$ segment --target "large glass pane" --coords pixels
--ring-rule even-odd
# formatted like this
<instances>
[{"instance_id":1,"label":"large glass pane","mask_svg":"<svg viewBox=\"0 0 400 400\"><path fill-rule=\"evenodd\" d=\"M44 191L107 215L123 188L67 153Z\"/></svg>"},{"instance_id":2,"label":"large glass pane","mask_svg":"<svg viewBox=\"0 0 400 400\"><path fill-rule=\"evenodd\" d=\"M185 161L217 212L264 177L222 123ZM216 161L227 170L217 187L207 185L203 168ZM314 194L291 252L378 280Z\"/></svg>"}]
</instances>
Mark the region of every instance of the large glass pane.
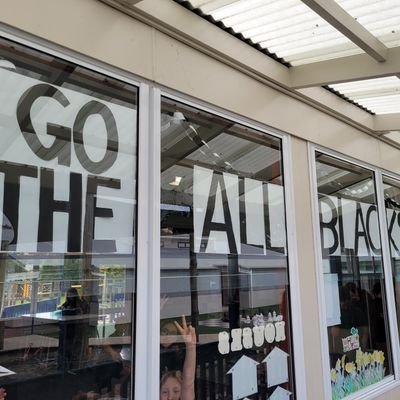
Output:
<instances>
[{"instance_id":1,"label":"large glass pane","mask_svg":"<svg viewBox=\"0 0 400 400\"><path fill-rule=\"evenodd\" d=\"M0 40L0 203L2 226L0 261L0 386L7 391L7 398L13 400L128 398L132 392L131 377L132 314L134 306L135 266L134 256L135 234L137 90L131 86L75 65L5 40Z\"/></svg>"},{"instance_id":2,"label":"large glass pane","mask_svg":"<svg viewBox=\"0 0 400 400\"><path fill-rule=\"evenodd\" d=\"M161 122L161 343L160 399L188 400L199 399L242 399L248 396L253 399L294 398L293 356L291 342L288 269L285 220L281 144L279 139L260 133L224 119L163 98Z\"/></svg>"},{"instance_id":3,"label":"large glass pane","mask_svg":"<svg viewBox=\"0 0 400 400\"><path fill-rule=\"evenodd\" d=\"M383 179L384 197L388 229L388 235L391 257L394 291L396 303L397 315L397 322L400 327L400 216L399 218L400 210L400 181L384 176Z\"/></svg>"},{"instance_id":4,"label":"large glass pane","mask_svg":"<svg viewBox=\"0 0 400 400\"><path fill-rule=\"evenodd\" d=\"M373 172L316 152L316 161L323 270L331 373L332 395L333 400L340 399L380 381L387 375L392 374L392 367L385 290L385 285L374 179Z\"/></svg>"}]
</instances>

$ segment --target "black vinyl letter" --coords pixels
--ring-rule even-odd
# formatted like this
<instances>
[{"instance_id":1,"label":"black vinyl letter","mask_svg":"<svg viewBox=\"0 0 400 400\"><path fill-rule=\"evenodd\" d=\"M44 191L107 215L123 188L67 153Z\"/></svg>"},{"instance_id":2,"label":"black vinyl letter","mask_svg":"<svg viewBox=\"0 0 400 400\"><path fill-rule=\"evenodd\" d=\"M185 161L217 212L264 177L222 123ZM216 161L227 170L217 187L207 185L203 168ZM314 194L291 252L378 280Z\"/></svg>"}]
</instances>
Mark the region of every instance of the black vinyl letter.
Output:
<instances>
[{"instance_id":1,"label":"black vinyl letter","mask_svg":"<svg viewBox=\"0 0 400 400\"><path fill-rule=\"evenodd\" d=\"M109 108L104 104L94 100L92 100L83 106L78 113L74 125L73 130L74 144L77 157L84 168L88 171L95 174L100 174L110 168L114 163L117 157L119 144L118 143L118 134L116 122L114 116ZM100 115L103 119L105 124L107 135L107 145L104 156L100 161L94 161L90 159L85 149L83 137L83 132L84 126L88 118L93 115Z\"/></svg>"},{"instance_id":2,"label":"black vinyl letter","mask_svg":"<svg viewBox=\"0 0 400 400\"><path fill-rule=\"evenodd\" d=\"M399 249L394 240L392 234L393 228L396 221L397 220L398 227L400 224L400 213L398 214L395 213L397 212L393 210L392 216L390 222L388 229L388 233L389 241L398 255L400 255Z\"/></svg>"},{"instance_id":3,"label":"black vinyl letter","mask_svg":"<svg viewBox=\"0 0 400 400\"><path fill-rule=\"evenodd\" d=\"M39 139L33 127L30 114L33 103L40 97L49 97L55 100L66 108L70 103L60 90L50 85L46 84L38 84L25 91L18 102L16 114L19 126L22 134L26 142L34 153L40 158L46 161L58 158L58 163L62 165L69 166L71 161L71 129L64 126L56 125L51 123L47 123L47 134L51 135L55 137L53 144L49 147L45 147Z\"/></svg>"},{"instance_id":4,"label":"black vinyl letter","mask_svg":"<svg viewBox=\"0 0 400 400\"><path fill-rule=\"evenodd\" d=\"M95 228L95 217L108 218L113 218L113 210L109 208L105 208L97 207L97 201L96 199L98 186L107 187L120 190L121 184L120 180L89 175L87 181L86 208L84 228L83 251L88 252L101 252L106 253L116 252L116 245L115 240L99 240L94 238Z\"/></svg>"},{"instance_id":5,"label":"black vinyl letter","mask_svg":"<svg viewBox=\"0 0 400 400\"><path fill-rule=\"evenodd\" d=\"M341 250L341 254L346 254L346 251L351 249L347 249L346 247L344 233L343 211L342 204L342 200L339 196L338 199L338 213L337 211L338 217L339 237L340 248Z\"/></svg>"},{"instance_id":6,"label":"black vinyl letter","mask_svg":"<svg viewBox=\"0 0 400 400\"><path fill-rule=\"evenodd\" d=\"M18 236L19 214L20 182L21 175L22 176L37 178L37 168L33 166L22 165L3 161L0 161L0 172L4 174L4 190L3 209L3 213L10 223L11 226L6 225L3 220L1 250L11 250L8 246L13 245L17 245ZM5 241L3 237L7 237L12 240ZM7 228L11 232L4 233Z\"/></svg>"},{"instance_id":7,"label":"black vinyl letter","mask_svg":"<svg viewBox=\"0 0 400 400\"><path fill-rule=\"evenodd\" d=\"M263 246L252 244L247 243L247 228L246 209L247 205L245 200L246 196L245 189L245 182L244 178L239 178L239 204L240 226L241 250L241 254L245 254L247 252L251 251L251 254L260 254L260 255L264 254L263 250ZM249 246L249 251L245 249L244 245Z\"/></svg>"},{"instance_id":8,"label":"black vinyl letter","mask_svg":"<svg viewBox=\"0 0 400 400\"><path fill-rule=\"evenodd\" d=\"M374 212L377 214L377 209L375 205L371 205L368 209L366 217L367 233L370 246L372 250L375 255L381 255L381 248L379 247L375 247L372 240L370 232L370 221L371 213ZM377 226L378 231L379 233L379 226Z\"/></svg>"},{"instance_id":9,"label":"black vinyl letter","mask_svg":"<svg viewBox=\"0 0 400 400\"><path fill-rule=\"evenodd\" d=\"M237 254L237 249L233 229L226 191L224 179L222 174L215 172L213 172L208 199L207 206L202 235L202 239L200 249L201 252L205 252L207 248L210 232L215 231L226 232L230 254ZM216 196L218 185L220 188L225 223L220 223L212 222L213 215L215 210Z\"/></svg>"},{"instance_id":10,"label":"black vinyl letter","mask_svg":"<svg viewBox=\"0 0 400 400\"><path fill-rule=\"evenodd\" d=\"M320 204L320 210L319 214L320 222L320 227L321 243L323 255L326 255L327 250L329 255L334 254L337 249L339 244L338 237L338 233L336 229L336 225L338 220L337 215L337 210L335 205L331 199L327 197L323 197L319 200ZM328 222L323 222L323 216L321 211L322 209L322 204L320 203L324 203L330 208L332 215L332 219ZM328 248L325 247L325 243L324 230L326 229L330 230L333 234L334 242L332 246Z\"/></svg>"},{"instance_id":11,"label":"black vinyl letter","mask_svg":"<svg viewBox=\"0 0 400 400\"><path fill-rule=\"evenodd\" d=\"M40 173L39 226L38 231L38 238L37 251L53 251L53 228L54 212L64 212L69 214L68 225L68 237L67 252L81 252L81 234L82 206L82 175L75 173L70 173L69 201L54 200L54 171L49 169L41 168Z\"/></svg>"},{"instance_id":12,"label":"black vinyl letter","mask_svg":"<svg viewBox=\"0 0 400 400\"><path fill-rule=\"evenodd\" d=\"M360 238L364 238L368 254L369 256L370 254L370 248L367 234L360 203L357 203L356 219L355 228L355 256L360 256L360 254L358 254L359 242ZM359 228L359 224L361 224L362 229L360 232Z\"/></svg>"}]
</instances>

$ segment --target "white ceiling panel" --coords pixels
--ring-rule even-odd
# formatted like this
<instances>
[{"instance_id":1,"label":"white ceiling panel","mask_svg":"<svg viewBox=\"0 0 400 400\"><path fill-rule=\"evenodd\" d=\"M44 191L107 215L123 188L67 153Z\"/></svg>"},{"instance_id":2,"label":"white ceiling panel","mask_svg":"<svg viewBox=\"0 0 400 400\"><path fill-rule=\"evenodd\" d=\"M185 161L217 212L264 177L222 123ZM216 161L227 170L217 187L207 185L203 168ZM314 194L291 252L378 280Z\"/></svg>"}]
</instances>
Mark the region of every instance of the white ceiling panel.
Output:
<instances>
[{"instance_id":1,"label":"white ceiling panel","mask_svg":"<svg viewBox=\"0 0 400 400\"><path fill-rule=\"evenodd\" d=\"M400 79L396 76L367 80L330 85L328 86L343 95L349 99L366 108L375 114L387 114L400 112Z\"/></svg>"},{"instance_id":2,"label":"white ceiling panel","mask_svg":"<svg viewBox=\"0 0 400 400\"><path fill-rule=\"evenodd\" d=\"M227 27L249 39L254 43L283 59L295 65L306 63L313 59L323 60L350 54L362 53L362 51L346 37L308 7L300 0L241 0L231 1L211 0L207 1L201 0L190 0L191 5L200 9L204 14L212 16L215 20L221 22Z\"/></svg>"},{"instance_id":3,"label":"white ceiling panel","mask_svg":"<svg viewBox=\"0 0 400 400\"><path fill-rule=\"evenodd\" d=\"M336 0L337 3L363 26L383 43L388 47L395 47L400 45L400 0Z\"/></svg>"}]
</instances>

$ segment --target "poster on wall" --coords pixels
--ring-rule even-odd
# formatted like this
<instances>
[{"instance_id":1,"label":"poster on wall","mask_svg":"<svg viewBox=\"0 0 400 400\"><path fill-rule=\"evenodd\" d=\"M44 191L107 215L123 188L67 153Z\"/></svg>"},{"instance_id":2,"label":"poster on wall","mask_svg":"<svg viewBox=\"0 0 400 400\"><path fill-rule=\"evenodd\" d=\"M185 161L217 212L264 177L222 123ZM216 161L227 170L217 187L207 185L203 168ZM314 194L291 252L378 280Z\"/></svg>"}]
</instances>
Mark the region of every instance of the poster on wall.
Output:
<instances>
[{"instance_id":1,"label":"poster on wall","mask_svg":"<svg viewBox=\"0 0 400 400\"><path fill-rule=\"evenodd\" d=\"M326 311L326 316L327 326L333 326L341 324L340 299L339 294L339 289L338 274L326 273L323 274L324 280L325 301Z\"/></svg>"},{"instance_id":2,"label":"poster on wall","mask_svg":"<svg viewBox=\"0 0 400 400\"><path fill-rule=\"evenodd\" d=\"M136 110L64 87L52 85L0 67L0 102L2 106L0 114L0 206L2 221L2 250L22 252L74 252L131 253L133 241L136 151Z\"/></svg>"}]
</instances>

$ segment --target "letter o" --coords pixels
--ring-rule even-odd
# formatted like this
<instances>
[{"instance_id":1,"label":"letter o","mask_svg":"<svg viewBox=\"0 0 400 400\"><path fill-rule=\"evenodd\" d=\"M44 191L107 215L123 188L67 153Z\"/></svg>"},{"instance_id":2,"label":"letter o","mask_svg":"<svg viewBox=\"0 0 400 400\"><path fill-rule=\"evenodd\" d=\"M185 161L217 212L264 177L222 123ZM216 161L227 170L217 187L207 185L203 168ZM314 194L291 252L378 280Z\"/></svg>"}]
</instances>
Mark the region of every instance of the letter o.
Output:
<instances>
[{"instance_id":1,"label":"letter o","mask_svg":"<svg viewBox=\"0 0 400 400\"><path fill-rule=\"evenodd\" d=\"M265 338L268 343L272 343L274 341L275 337L275 327L273 323L267 323L265 326Z\"/></svg>"},{"instance_id":2,"label":"letter o","mask_svg":"<svg viewBox=\"0 0 400 400\"><path fill-rule=\"evenodd\" d=\"M73 132L74 144L76 155L82 166L88 171L95 174L99 174L110 168L114 163L117 157L118 151L118 133L115 119L113 114L109 108L106 105L95 100L91 100L80 109L77 115L73 128ZM85 149L83 137L83 132L84 126L89 116L99 114L103 119L106 127L107 137L107 145L104 156L100 161L94 161L90 159Z\"/></svg>"}]
</instances>

